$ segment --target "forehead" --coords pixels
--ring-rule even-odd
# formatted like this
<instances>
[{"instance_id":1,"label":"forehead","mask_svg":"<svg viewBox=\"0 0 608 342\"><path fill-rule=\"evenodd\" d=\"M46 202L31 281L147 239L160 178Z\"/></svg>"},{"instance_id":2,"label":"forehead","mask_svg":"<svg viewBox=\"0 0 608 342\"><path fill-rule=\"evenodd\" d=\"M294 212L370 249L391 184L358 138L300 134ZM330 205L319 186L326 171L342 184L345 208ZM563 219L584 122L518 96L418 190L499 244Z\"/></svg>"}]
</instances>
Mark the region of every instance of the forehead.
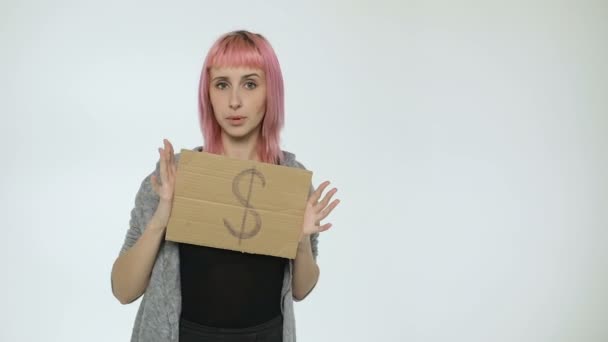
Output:
<instances>
[{"instance_id":1,"label":"forehead","mask_svg":"<svg viewBox=\"0 0 608 342\"><path fill-rule=\"evenodd\" d=\"M262 69L257 68L243 67L213 67L209 69L211 79L218 77L225 77L231 79L239 79L245 76L251 75L252 74L256 74L261 77L264 77L264 73Z\"/></svg>"}]
</instances>

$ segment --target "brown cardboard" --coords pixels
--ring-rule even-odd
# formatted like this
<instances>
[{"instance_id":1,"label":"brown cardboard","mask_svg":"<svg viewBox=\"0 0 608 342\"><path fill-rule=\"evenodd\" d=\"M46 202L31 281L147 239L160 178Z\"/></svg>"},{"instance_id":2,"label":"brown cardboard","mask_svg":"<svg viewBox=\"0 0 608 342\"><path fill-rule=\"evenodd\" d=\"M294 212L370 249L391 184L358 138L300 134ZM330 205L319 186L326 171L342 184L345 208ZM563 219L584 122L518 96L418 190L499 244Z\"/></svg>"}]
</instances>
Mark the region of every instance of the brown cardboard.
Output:
<instances>
[{"instance_id":1,"label":"brown cardboard","mask_svg":"<svg viewBox=\"0 0 608 342\"><path fill-rule=\"evenodd\" d=\"M282 257L291 259L295 257L311 183L312 172L307 170L259 162L234 159L219 155L182 149L177 169L176 182L172 211L166 232L166 240L251 253Z\"/></svg>"}]
</instances>

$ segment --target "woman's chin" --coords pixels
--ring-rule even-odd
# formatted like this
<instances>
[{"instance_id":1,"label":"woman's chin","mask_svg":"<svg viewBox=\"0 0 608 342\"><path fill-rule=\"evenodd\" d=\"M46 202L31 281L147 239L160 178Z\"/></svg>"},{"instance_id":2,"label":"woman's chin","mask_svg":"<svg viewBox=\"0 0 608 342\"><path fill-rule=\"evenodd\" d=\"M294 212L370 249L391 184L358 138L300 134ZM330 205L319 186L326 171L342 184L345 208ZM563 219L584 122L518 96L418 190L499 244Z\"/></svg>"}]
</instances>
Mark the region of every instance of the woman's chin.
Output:
<instances>
[{"instance_id":1,"label":"woman's chin","mask_svg":"<svg viewBox=\"0 0 608 342\"><path fill-rule=\"evenodd\" d=\"M254 130L238 127L239 128L231 127L228 129L224 130L224 132L229 139L234 140L242 140L252 135L253 131Z\"/></svg>"}]
</instances>

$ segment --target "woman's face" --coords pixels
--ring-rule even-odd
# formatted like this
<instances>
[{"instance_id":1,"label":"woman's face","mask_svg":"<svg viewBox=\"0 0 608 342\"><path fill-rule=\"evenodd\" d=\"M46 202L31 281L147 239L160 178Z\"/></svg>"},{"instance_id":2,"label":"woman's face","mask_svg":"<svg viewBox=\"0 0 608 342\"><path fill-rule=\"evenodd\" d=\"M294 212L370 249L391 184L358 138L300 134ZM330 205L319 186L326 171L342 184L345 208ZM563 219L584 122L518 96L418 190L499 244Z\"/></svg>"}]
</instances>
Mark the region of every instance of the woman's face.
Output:
<instances>
[{"instance_id":1,"label":"woman's face","mask_svg":"<svg viewBox=\"0 0 608 342\"><path fill-rule=\"evenodd\" d=\"M235 139L244 138L258 133L266 110L266 82L264 73L261 69L239 68L222 68L210 68L210 81L209 94L215 117L224 133Z\"/></svg>"}]
</instances>

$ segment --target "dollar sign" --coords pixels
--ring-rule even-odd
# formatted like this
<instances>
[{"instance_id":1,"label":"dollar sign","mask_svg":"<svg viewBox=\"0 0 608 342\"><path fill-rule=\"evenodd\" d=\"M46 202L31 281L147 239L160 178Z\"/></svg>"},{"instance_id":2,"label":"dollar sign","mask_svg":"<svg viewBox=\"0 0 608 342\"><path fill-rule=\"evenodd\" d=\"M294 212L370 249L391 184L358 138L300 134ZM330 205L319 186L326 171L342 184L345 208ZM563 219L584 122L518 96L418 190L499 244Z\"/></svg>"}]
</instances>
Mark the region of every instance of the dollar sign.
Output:
<instances>
[{"instance_id":1,"label":"dollar sign","mask_svg":"<svg viewBox=\"0 0 608 342\"><path fill-rule=\"evenodd\" d=\"M253 206L250 203L254 178L255 175L261 180L262 186L265 186L265 179L262 173L254 168L249 168L239 173L233 180L233 192L239 201L245 208L241 222L240 231L237 231L227 219L223 219L225 226L231 234L239 239L239 245L242 239L248 239L258 234L261 228L261 218L258 212L254 210ZM249 188L246 198L241 194L239 186L241 179L250 174ZM252 230L245 232L245 225L248 214L251 214L255 219L255 226Z\"/></svg>"}]
</instances>

